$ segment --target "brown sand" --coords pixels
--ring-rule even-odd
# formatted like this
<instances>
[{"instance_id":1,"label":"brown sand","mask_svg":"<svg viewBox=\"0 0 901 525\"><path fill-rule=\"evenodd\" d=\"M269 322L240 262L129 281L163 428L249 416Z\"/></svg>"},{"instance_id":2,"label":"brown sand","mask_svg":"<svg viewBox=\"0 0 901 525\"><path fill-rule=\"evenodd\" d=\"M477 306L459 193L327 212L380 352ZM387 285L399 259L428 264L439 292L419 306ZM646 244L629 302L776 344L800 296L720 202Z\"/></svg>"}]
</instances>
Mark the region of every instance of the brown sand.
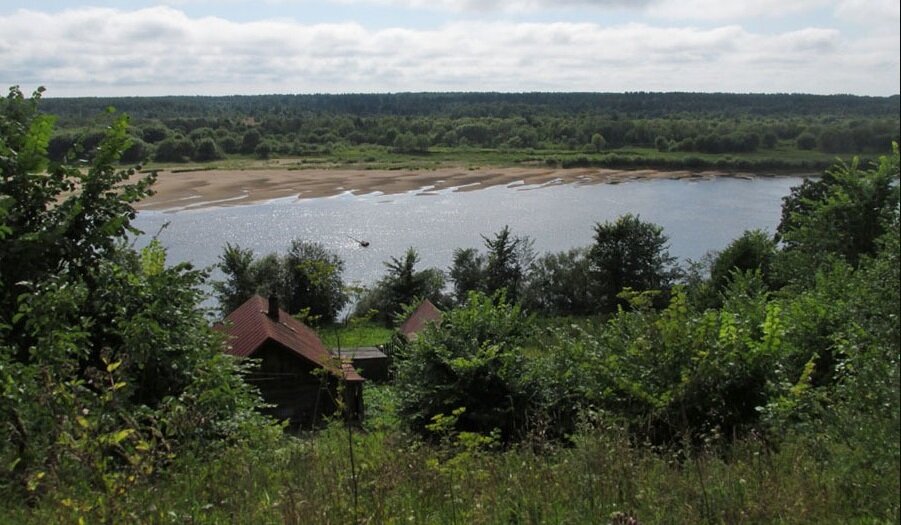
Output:
<instances>
[{"instance_id":1,"label":"brown sand","mask_svg":"<svg viewBox=\"0 0 901 525\"><path fill-rule=\"evenodd\" d=\"M752 174L729 174L715 171L699 172L677 171L636 170L525 168L484 168L467 170L462 168L442 168L433 170L355 170L333 169L292 170L282 169L238 170L214 170L181 172L161 171L154 187L156 194L140 203L138 209L169 210L215 206L248 204L277 198L296 196L300 199L330 196L350 191L358 195L378 191L388 194L394 194L420 190L426 195L429 191L453 188L457 191L469 191L497 185L525 184L529 185L618 183L632 180L662 178L670 179L707 178L721 176L752 177Z\"/></svg>"}]
</instances>

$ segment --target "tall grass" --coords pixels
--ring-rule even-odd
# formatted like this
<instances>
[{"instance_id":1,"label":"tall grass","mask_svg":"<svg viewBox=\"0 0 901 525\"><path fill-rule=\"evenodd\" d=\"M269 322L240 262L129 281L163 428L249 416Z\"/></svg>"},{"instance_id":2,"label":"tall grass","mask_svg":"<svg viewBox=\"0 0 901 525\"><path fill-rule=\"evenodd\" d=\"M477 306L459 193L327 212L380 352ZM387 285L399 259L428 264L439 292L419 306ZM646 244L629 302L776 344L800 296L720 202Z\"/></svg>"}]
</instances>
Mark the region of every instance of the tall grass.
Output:
<instances>
[{"instance_id":1,"label":"tall grass","mask_svg":"<svg viewBox=\"0 0 901 525\"><path fill-rule=\"evenodd\" d=\"M807 445L803 440L790 440L777 450L751 437L724 447L714 445L687 457L680 451L665 452L631 442L623 428L586 427L567 444L536 441L503 451L452 448L413 441L397 430L379 430L353 434L360 502L354 511L346 432L338 423L313 436L290 438L277 450L255 452L247 448L227 448L213 462L182 458L163 478L127 493L116 504L116 515L108 515L109 502L88 506L73 502L92 501L88 494L54 494L29 511L13 505L6 518L9 523L79 523L111 522L150 523L232 523L345 524L349 523L566 524L630 523L629 517L643 523L897 523L899 516L897 485L885 480L866 503L849 499L841 475L841 457ZM861 515L864 507L884 509L882 515Z\"/></svg>"}]
</instances>

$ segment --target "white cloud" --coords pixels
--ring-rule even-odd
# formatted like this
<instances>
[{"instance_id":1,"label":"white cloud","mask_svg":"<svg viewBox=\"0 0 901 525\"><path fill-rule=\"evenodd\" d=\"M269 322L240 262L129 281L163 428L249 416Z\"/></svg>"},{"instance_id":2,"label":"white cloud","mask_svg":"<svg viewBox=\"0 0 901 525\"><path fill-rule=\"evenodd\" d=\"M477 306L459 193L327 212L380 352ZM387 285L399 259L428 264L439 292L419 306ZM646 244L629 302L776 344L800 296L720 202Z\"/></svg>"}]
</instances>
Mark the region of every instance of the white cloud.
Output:
<instances>
[{"instance_id":1,"label":"white cloud","mask_svg":"<svg viewBox=\"0 0 901 525\"><path fill-rule=\"evenodd\" d=\"M459 12L470 11L504 11L508 12L531 11L542 9L566 7L591 7L608 8L612 7L639 8L659 0L517 0L338 0L347 3L372 3L402 7L421 9L442 10Z\"/></svg>"},{"instance_id":2,"label":"white cloud","mask_svg":"<svg viewBox=\"0 0 901 525\"><path fill-rule=\"evenodd\" d=\"M704 91L892 94L899 92L899 60L896 35L874 34L851 41L836 30L812 28L774 34L753 33L735 24L708 29L630 24L606 27L591 23L458 22L431 29L368 29L357 23L329 24L301 24L287 19L239 23L213 17L191 18L174 8L159 7L134 11L89 8L50 14L23 10L0 18L0 80L1 84L46 85L51 95L102 95L258 93L275 92L354 92L478 90L519 91Z\"/></svg>"},{"instance_id":3,"label":"white cloud","mask_svg":"<svg viewBox=\"0 0 901 525\"><path fill-rule=\"evenodd\" d=\"M869 28L889 29L897 33L901 24L901 4L896 0L840 0L835 9L836 18L853 22Z\"/></svg>"},{"instance_id":4,"label":"white cloud","mask_svg":"<svg viewBox=\"0 0 901 525\"><path fill-rule=\"evenodd\" d=\"M487 12L494 11L510 13L529 12L551 9L570 8L609 9L620 9L646 12L656 17L676 19L713 20L736 20L751 17L774 17L806 11L811 9L830 5L835 0L769 0L743 1L715 0L335 0L344 3L366 3L417 9L438 10L456 12ZM854 1L869 2L878 0L849 0Z\"/></svg>"},{"instance_id":5,"label":"white cloud","mask_svg":"<svg viewBox=\"0 0 901 525\"><path fill-rule=\"evenodd\" d=\"M652 16L669 19L702 20L742 20L755 17L774 18L797 14L830 4L829 0L766 0L744 1L702 0L659 0L650 4L647 10Z\"/></svg>"}]
</instances>

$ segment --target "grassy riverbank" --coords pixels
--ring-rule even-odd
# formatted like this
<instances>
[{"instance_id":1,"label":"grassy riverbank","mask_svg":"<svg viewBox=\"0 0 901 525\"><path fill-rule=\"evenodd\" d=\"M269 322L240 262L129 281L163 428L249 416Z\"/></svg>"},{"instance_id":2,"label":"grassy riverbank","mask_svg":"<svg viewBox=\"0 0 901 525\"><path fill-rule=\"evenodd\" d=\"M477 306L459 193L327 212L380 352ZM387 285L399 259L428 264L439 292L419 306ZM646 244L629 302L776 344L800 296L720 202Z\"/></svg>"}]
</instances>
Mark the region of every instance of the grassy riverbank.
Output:
<instances>
[{"instance_id":1,"label":"grassy riverbank","mask_svg":"<svg viewBox=\"0 0 901 525\"><path fill-rule=\"evenodd\" d=\"M201 170L299 169L423 170L445 168L477 169L482 168L531 167L567 168L572 167L601 167L615 169L659 169L663 170L712 169L749 172L786 171L816 172L831 165L837 157L850 161L851 155L835 155L812 150L799 150L786 144L770 150L731 154L711 154L688 152L661 152L651 148L622 148L594 152L560 149L507 149L452 147L434 147L422 153L402 153L387 147L363 145L359 146L339 146L327 151L312 152L301 156L283 156L261 159L252 156L230 155L226 158L208 162L172 163L147 163L145 170L162 169L187 172Z\"/></svg>"}]
</instances>

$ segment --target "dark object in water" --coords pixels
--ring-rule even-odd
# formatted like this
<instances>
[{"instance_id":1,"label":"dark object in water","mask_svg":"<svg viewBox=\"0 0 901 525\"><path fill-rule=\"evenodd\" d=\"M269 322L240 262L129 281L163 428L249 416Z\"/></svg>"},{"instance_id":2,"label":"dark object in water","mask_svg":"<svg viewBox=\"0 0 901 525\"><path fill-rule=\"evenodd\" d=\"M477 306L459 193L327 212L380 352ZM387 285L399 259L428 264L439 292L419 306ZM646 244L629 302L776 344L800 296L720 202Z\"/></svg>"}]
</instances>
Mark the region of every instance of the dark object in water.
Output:
<instances>
[{"instance_id":1,"label":"dark object in water","mask_svg":"<svg viewBox=\"0 0 901 525\"><path fill-rule=\"evenodd\" d=\"M359 240L349 235L346 236L358 243L361 247L365 248L369 246L370 245L369 241L363 240Z\"/></svg>"}]
</instances>

